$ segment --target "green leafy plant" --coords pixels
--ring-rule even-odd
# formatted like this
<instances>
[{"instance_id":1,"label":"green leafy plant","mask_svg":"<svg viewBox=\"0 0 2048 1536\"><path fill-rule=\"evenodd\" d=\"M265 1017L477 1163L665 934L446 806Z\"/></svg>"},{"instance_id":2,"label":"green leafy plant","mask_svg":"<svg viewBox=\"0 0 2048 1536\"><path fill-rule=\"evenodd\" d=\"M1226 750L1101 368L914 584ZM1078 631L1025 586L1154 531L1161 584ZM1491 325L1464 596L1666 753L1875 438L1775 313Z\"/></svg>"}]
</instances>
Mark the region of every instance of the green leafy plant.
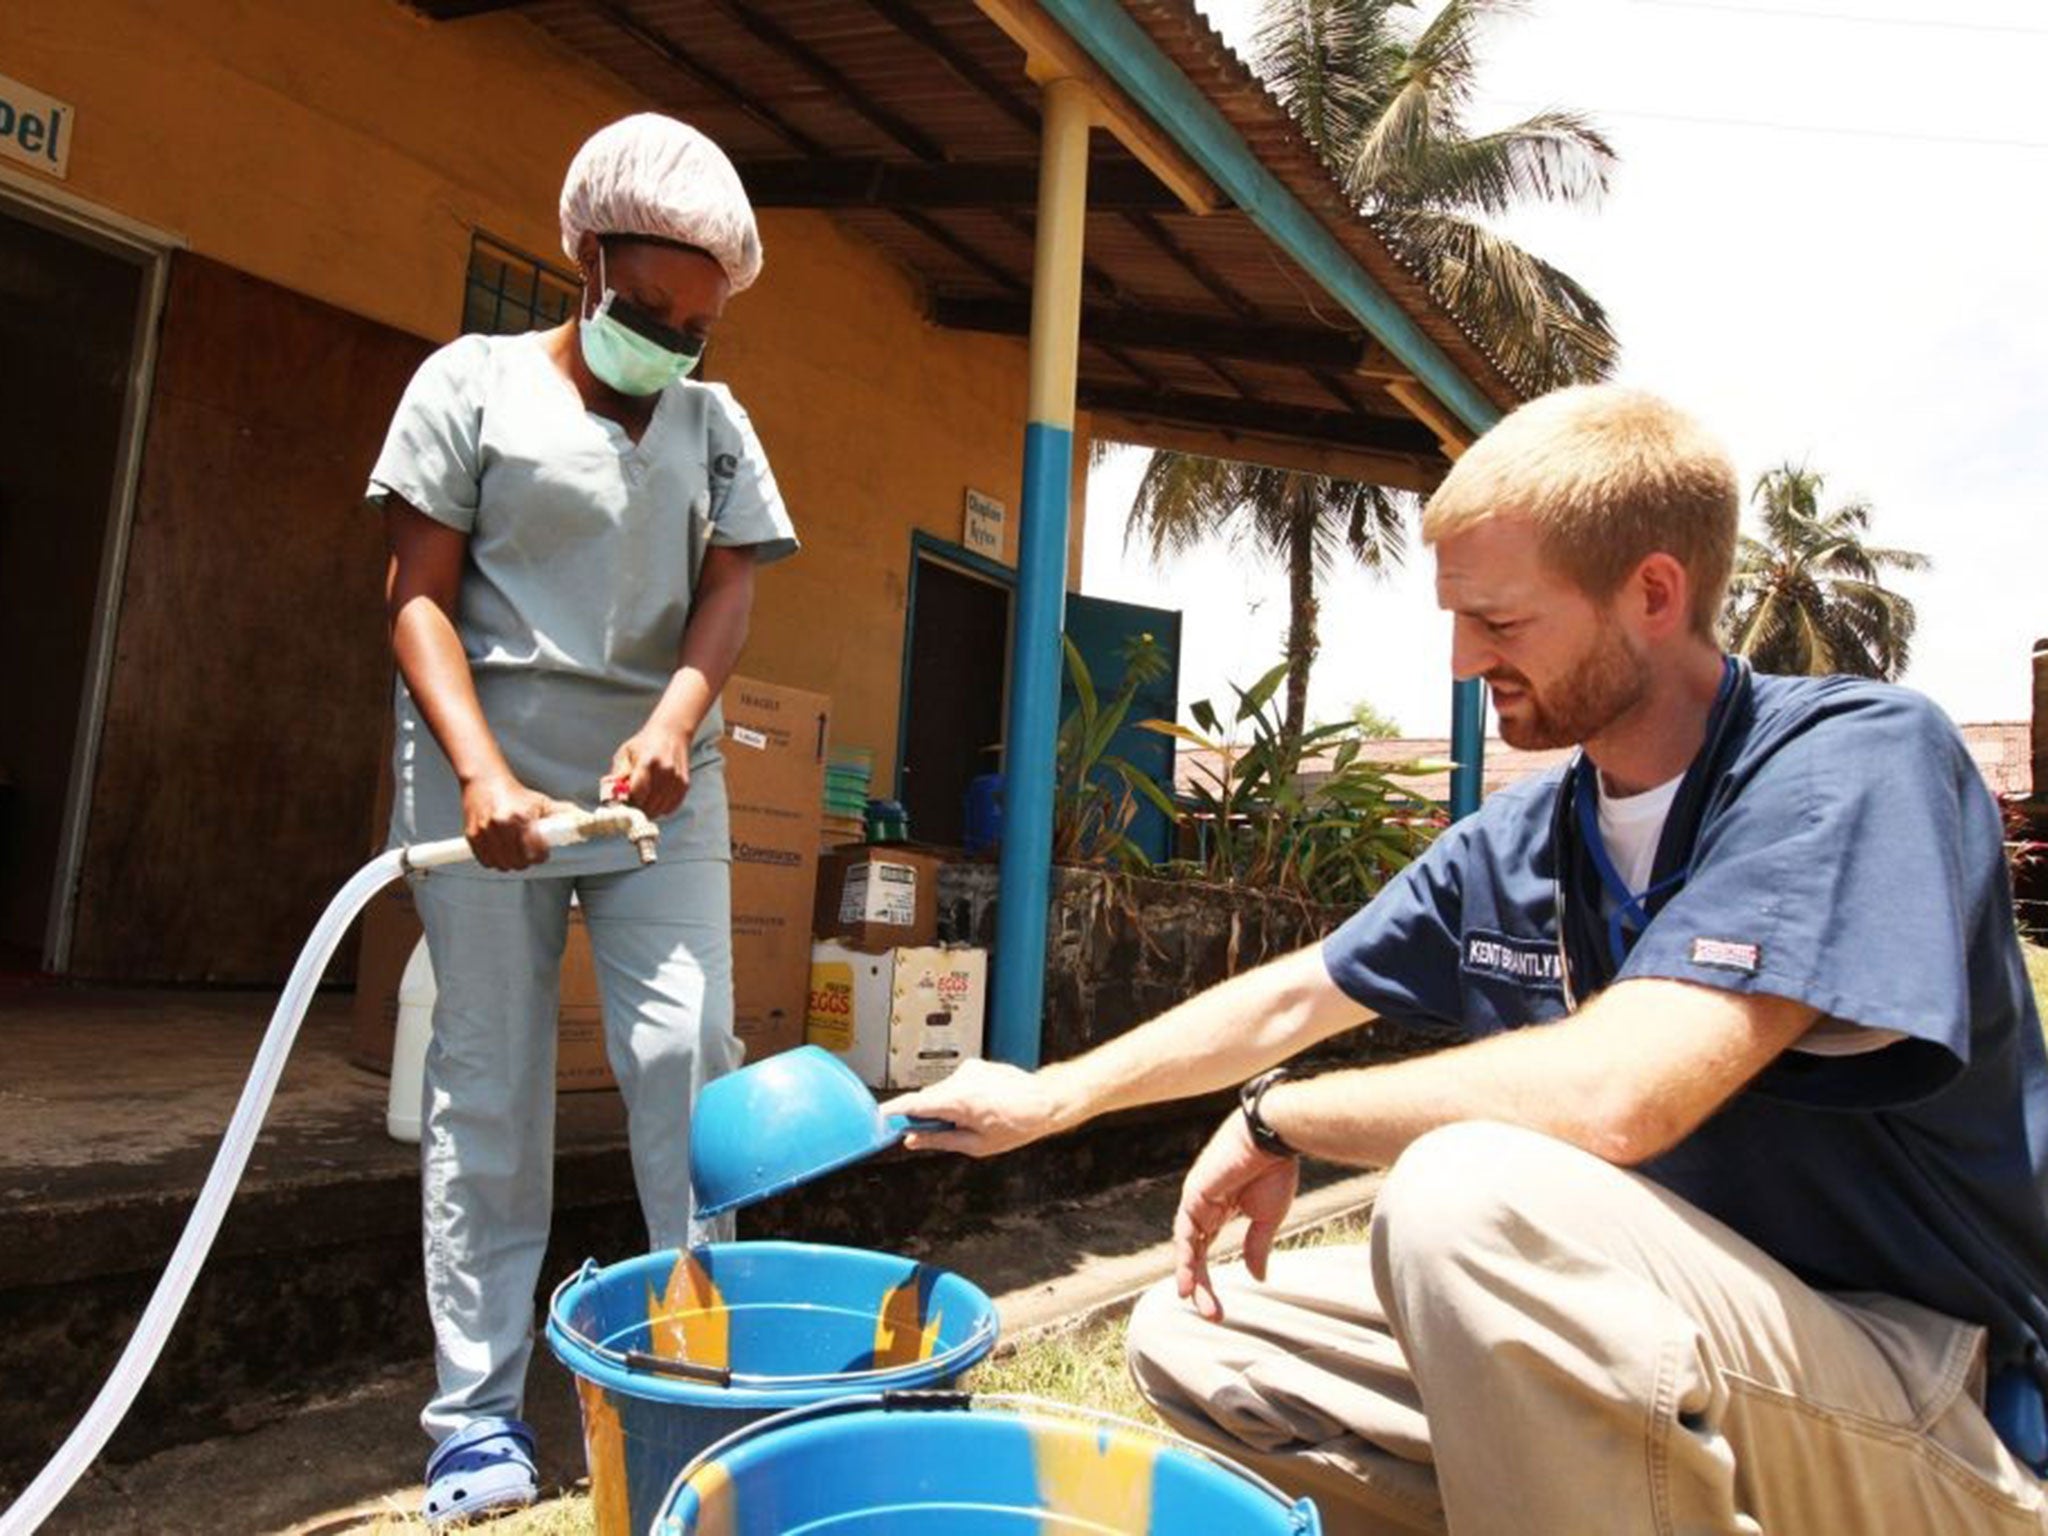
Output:
<instances>
[{"instance_id":1,"label":"green leafy plant","mask_svg":"<svg viewBox=\"0 0 2048 1536\"><path fill-rule=\"evenodd\" d=\"M1400 781L1442 768L1440 763L1381 763L1361 754L1366 738L1352 721L1292 731L1274 701L1287 679L1289 663L1282 661L1247 690L1231 686L1237 700L1227 727L1213 702L1199 701L1189 707L1196 729L1157 719L1140 724L1201 750L1179 819L1194 832L1199 855L1187 871L1219 884L1280 891L1320 905L1362 905L1425 847L1445 822L1440 808Z\"/></svg>"},{"instance_id":2,"label":"green leafy plant","mask_svg":"<svg viewBox=\"0 0 2048 1536\"><path fill-rule=\"evenodd\" d=\"M1066 665L1078 702L1062 722L1057 737L1052 857L1056 864L1108 865L1135 870L1150 870L1152 861L1128 834L1143 801L1157 806L1170 820L1178 814L1173 802L1148 775L1109 749L1118 731L1124 727L1138 689L1163 674L1170 663L1151 634L1140 634L1125 643L1119 654L1123 674L1115 694L1104 702L1078 649L1062 636Z\"/></svg>"}]
</instances>

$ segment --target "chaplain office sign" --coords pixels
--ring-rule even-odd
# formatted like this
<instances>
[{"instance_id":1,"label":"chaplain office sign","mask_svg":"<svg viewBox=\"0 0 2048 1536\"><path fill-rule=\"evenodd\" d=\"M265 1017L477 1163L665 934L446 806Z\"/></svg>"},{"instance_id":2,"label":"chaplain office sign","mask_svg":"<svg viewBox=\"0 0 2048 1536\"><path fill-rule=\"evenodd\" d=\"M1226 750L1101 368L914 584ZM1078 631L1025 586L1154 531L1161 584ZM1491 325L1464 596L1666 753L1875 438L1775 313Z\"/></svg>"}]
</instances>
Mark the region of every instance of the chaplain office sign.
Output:
<instances>
[{"instance_id":1,"label":"chaplain office sign","mask_svg":"<svg viewBox=\"0 0 2048 1536\"><path fill-rule=\"evenodd\" d=\"M21 162L49 175L65 178L74 113L68 105L0 74L0 158Z\"/></svg>"}]
</instances>

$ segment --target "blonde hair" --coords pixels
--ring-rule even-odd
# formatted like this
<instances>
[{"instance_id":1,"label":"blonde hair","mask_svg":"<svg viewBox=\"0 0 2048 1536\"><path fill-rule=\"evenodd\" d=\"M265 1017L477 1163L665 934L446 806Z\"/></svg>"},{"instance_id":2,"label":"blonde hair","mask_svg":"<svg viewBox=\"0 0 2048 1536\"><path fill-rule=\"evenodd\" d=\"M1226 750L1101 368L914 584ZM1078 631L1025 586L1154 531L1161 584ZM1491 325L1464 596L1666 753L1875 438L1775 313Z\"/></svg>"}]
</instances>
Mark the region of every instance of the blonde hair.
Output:
<instances>
[{"instance_id":1,"label":"blonde hair","mask_svg":"<svg viewBox=\"0 0 2048 1536\"><path fill-rule=\"evenodd\" d=\"M1734 465L1722 445L1690 416L1648 392L1607 385L1562 388L1517 408L1482 436L1457 462L1429 500L1421 523L1424 542L1429 545L1497 516L1525 517L1536 526L1544 558L1592 597L1608 598L1647 555L1665 551L1686 569L1691 587L1691 626L1711 640L1730 576L1739 520L1740 489Z\"/></svg>"}]
</instances>

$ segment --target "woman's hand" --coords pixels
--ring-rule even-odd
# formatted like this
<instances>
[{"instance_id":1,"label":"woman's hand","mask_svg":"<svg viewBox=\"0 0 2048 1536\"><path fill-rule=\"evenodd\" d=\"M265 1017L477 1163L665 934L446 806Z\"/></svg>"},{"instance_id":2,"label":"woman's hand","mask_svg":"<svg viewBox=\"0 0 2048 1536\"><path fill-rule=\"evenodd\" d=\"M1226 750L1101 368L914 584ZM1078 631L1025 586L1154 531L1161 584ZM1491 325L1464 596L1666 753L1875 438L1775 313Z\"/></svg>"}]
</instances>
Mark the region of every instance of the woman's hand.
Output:
<instances>
[{"instance_id":1,"label":"woman's hand","mask_svg":"<svg viewBox=\"0 0 2048 1536\"><path fill-rule=\"evenodd\" d=\"M1176 1291L1183 1299L1192 1298L1199 1313L1212 1321L1222 1318L1222 1308L1211 1283L1207 1261L1212 1244L1225 1225L1240 1212L1249 1219L1243 1250L1246 1266L1254 1278L1263 1281L1275 1237L1298 1189L1299 1159L1264 1152L1252 1140L1242 1113L1233 1112L1210 1140L1187 1174L1173 1227Z\"/></svg>"},{"instance_id":2,"label":"woman's hand","mask_svg":"<svg viewBox=\"0 0 2048 1536\"><path fill-rule=\"evenodd\" d=\"M652 818L665 817L681 807L690 786L690 735L650 723L618 749L612 760L610 778L626 782L625 800Z\"/></svg>"},{"instance_id":3,"label":"woman's hand","mask_svg":"<svg viewBox=\"0 0 2048 1536\"><path fill-rule=\"evenodd\" d=\"M536 825L543 817L572 808L526 787L507 773L470 781L463 789L464 834L481 865L494 870L515 871L546 861L550 852Z\"/></svg>"}]
</instances>

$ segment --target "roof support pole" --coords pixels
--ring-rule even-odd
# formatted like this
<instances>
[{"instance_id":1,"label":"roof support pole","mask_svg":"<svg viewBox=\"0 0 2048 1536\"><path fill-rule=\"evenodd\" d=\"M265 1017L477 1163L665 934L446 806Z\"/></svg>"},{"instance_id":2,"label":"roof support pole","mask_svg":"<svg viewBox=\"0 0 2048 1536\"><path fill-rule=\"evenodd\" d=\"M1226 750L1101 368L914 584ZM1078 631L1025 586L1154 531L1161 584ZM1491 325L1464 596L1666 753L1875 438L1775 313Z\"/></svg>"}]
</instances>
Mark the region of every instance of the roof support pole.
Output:
<instances>
[{"instance_id":1,"label":"roof support pole","mask_svg":"<svg viewBox=\"0 0 2048 1536\"><path fill-rule=\"evenodd\" d=\"M1028 1068L1040 1062L1064 603L1082 288L1088 142L1093 107L1088 88L1072 78L1052 78L1042 85L1042 141L1037 216L1012 671L1004 761L1004 828L1000 854L995 970L988 1052L994 1059Z\"/></svg>"},{"instance_id":2,"label":"roof support pole","mask_svg":"<svg viewBox=\"0 0 2048 1536\"><path fill-rule=\"evenodd\" d=\"M1454 765L1450 782L1450 815L1454 821L1476 812L1480 805L1485 735L1486 699L1480 679L1468 678L1453 683L1451 759Z\"/></svg>"},{"instance_id":3,"label":"roof support pole","mask_svg":"<svg viewBox=\"0 0 2048 1536\"><path fill-rule=\"evenodd\" d=\"M1330 231L1279 182L1220 113L1147 36L1118 0L1037 0L1042 8L1150 118L1159 124L1221 191L1375 336L1445 409L1475 435L1491 426L1500 413L1339 244ZM1478 806L1485 702L1477 679L1454 684L1453 755L1465 777L1453 779L1453 816L1465 814ZM996 0L979 0L988 9Z\"/></svg>"}]
</instances>

